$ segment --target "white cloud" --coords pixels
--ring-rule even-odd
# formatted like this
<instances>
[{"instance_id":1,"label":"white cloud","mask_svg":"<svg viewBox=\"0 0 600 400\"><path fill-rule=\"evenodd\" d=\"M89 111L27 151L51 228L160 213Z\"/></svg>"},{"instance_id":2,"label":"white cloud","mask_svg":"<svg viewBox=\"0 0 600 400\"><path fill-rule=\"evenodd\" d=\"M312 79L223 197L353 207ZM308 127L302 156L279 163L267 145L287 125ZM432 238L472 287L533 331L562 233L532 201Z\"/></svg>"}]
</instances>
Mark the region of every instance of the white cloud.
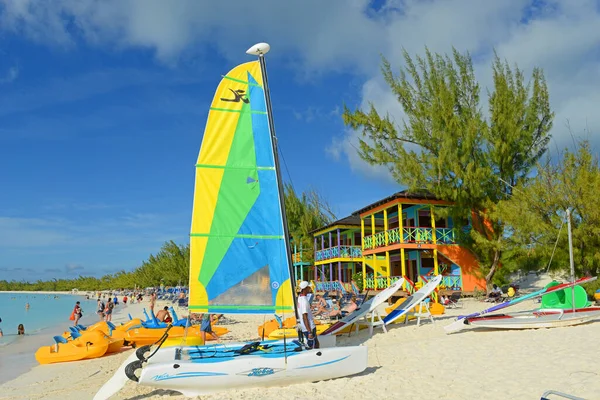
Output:
<instances>
[{"instance_id":1,"label":"white cloud","mask_svg":"<svg viewBox=\"0 0 600 400\"><path fill-rule=\"evenodd\" d=\"M487 96L486 87L492 87L491 64L494 47L501 58L506 58L510 64L517 63L529 76L534 66L543 67L548 82L552 106L556 114L552 132L554 146L561 148L572 145L571 136L565 125L568 120L573 133L580 136L586 135L584 131L593 133L587 137L599 146L600 116L596 110L600 101L600 94L594 89L600 85L600 56L597 52L597 44L600 40L600 12L595 1L549 1L543 8L530 9L527 1L488 2L457 0L458 1L409 3L404 13L388 26L388 35L398 38L397 44L384 53L393 66L399 67L404 64L401 51L404 46L411 55L423 54L425 45L433 51L450 52L453 45L461 52L468 51L473 55L477 77L482 85L481 102L483 111L487 114ZM396 122L401 123L405 114L379 74L367 80L363 86L361 108L366 109L371 101L381 113L388 112ZM335 138L330 148L345 150L349 161L355 170L361 170L367 173L372 172L372 168L356 156L353 146L357 141L357 132L347 131L343 139ZM526 22L520 22L527 13L530 19Z\"/></svg>"},{"instance_id":2,"label":"white cloud","mask_svg":"<svg viewBox=\"0 0 600 400\"><path fill-rule=\"evenodd\" d=\"M412 54L423 54L424 45L437 52L449 52L452 45L460 51L470 51L475 61L476 72L484 87L491 82L490 63L494 48L511 63L517 62L528 74L534 65L544 68L550 89L552 104L557 113L554 132L555 144L567 145L569 136L563 124L568 120L576 133L587 126L592 133L600 130L600 115L595 111L600 95L593 92L600 83L600 62L597 47L600 36L600 14L595 0L507 0L494 2L477 0L388 0L378 12L369 9L370 0L282 2L278 0L256 0L252 2L203 2L192 0L169 2L158 0L55 0L51 2L30 0L1 0L0 29L24 35L34 41L64 48L75 46L81 38L91 45L117 51L135 48L152 50L160 62L171 64L187 59L196 60L214 51L237 63L244 58L243 51L256 41L269 41L273 49L271 57L285 63L311 80L316 72L343 70L352 72L365 81L361 91L363 108L371 100L379 110L388 111L400 122L403 115L397 103L379 76L379 53L383 54L396 66L402 65L401 49L405 48ZM356 133L347 131L333 139L329 152L334 157L347 160L355 171L388 176L384 169L368 166L357 157L354 147L357 143ZM482 90L482 107L486 109L485 90ZM298 113L303 118L311 118L310 114Z\"/></svg>"},{"instance_id":3,"label":"white cloud","mask_svg":"<svg viewBox=\"0 0 600 400\"><path fill-rule=\"evenodd\" d=\"M16 66L14 66L9 68L4 77L0 78L0 84L5 84L10 83L16 80L19 74L19 68Z\"/></svg>"}]
</instances>

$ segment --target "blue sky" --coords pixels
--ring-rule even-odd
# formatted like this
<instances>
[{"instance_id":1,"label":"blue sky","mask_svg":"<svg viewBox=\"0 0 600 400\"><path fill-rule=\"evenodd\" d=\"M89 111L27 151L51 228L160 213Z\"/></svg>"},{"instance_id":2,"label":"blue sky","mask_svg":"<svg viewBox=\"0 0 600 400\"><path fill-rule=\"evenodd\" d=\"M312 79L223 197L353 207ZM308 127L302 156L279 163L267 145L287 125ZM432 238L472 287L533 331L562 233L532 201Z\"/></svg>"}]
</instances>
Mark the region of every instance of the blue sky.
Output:
<instances>
[{"instance_id":1,"label":"blue sky","mask_svg":"<svg viewBox=\"0 0 600 400\"><path fill-rule=\"evenodd\" d=\"M357 133L346 130L339 115L343 105L364 106L370 101L400 121L404 117L378 74L379 53L400 66L402 46L412 53L422 53L425 44L435 51L449 51L452 45L475 56L477 74L484 86L490 82L489 62L494 48L511 62L518 62L528 73L536 64L545 68L556 113L553 146L564 147L571 140L565 127L567 119L576 135L600 129L600 118L595 110L600 94L592 89L600 80L598 51L600 18L597 1L541 1L509 0L498 4L473 0L439 1L332 1L325 4L311 0L283 7L273 0L240 3L233 12L223 5L191 1L180 2L63 0L52 1L0 0L0 279L45 279L68 276L97 275L136 267L167 240L187 243L191 216L194 169L210 102L221 75L237 64L252 59L243 52L254 43L267 40L272 46L268 64L276 128L287 167L283 178L291 180L298 192L312 188L325 196L340 218L401 188L381 169L365 165L356 155Z\"/></svg>"}]
</instances>

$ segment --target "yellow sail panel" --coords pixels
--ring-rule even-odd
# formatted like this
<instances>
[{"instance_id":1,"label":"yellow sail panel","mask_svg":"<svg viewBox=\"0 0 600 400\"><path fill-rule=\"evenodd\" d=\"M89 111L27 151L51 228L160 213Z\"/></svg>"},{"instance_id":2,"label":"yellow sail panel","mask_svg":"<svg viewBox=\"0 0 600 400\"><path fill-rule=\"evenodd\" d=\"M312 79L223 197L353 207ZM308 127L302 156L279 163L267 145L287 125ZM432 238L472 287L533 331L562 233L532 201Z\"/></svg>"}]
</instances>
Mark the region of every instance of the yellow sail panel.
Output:
<instances>
[{"instance_id":1,"label":"yellow sail panel","mask_svg":"<svg viewBox=\"0 0 600 400\"><path fill-rule=\"evenodd\" d=\"M217 201L218 195L224 172L224 169L210 168L205 168L202 174L197 173L195 185L196 189L194 195L194 216L192 222L191 232L209 233ZM196 212L198 215L196 218ZM200 259L200 263L203 261Z\"/></svg>"},{"instance_id":2,"label":"yellow sail panel","mask_svg":"<svg viewBox=\"0 0 600 400\"><path fill-rule=\"evenodd\" d=\"M194 279L192 278L198 275L198 268L190 268L190 297L188 301L191 304L201 304L208 305L208 298L205 287L200 283L198 279ZM208 240L208 237L190 237L190 266L201 266ZM208 311L208 308L198 308L193 311L200 313L204 313Z\"/></svg>"},{"instance_id":3,"label":"yellow sail panel","mask_svg":"<svg viewBox=\"0 0 600 400\"><path fill-rule=\"evenodd\" d=\"M281 310L289 309L293 309L294 305L294 299L292 291L291 282L288 278L281 286L277 292L276 303L276 309Z\"/></svg>"},{"instance_id":4,"label":"yellow sail panel","mask_svg":"<svg viewBox=\"0 0 600 400\"><path fill-rule=\"evenodd\" d=\"M252 75L259 85L262 85L262 77L260 69L260 65L258 61L254 61L240 65L231 70L222 80L218 87L210 109L215 111L226 110L232 112L232 117L223 118L221 113L218 118L211 118L213 111L209 114L201 149L197 164L224 165L226 164L242 107L249 102L247 90L248 86L248 72Z\"/></svg>"}]
</instances>

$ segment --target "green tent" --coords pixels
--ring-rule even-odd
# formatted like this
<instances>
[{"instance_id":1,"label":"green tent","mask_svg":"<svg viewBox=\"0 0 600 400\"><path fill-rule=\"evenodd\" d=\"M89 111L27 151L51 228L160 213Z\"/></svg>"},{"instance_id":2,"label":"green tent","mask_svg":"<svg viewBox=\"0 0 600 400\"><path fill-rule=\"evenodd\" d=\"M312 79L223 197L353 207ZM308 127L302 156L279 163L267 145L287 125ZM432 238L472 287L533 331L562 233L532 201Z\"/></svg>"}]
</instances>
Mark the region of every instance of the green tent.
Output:
<instances>
[{"instance_id":1,"label":"green tent","mask_svg":"<svg viewBox=\"0 0 600 400\"><path fill-rule=\"evenodd\" d=\"M543 309L551 308L568 309L573 308L572 301L572 289L575 289L575 308L582 308L590 305L587 294L584 288L578 285L577 285L572 288L567 288L550 293L542 296L541 307ZM554 281L545 286L547 288L559 285L559 282Z\"/></svg>"}]
</instances>

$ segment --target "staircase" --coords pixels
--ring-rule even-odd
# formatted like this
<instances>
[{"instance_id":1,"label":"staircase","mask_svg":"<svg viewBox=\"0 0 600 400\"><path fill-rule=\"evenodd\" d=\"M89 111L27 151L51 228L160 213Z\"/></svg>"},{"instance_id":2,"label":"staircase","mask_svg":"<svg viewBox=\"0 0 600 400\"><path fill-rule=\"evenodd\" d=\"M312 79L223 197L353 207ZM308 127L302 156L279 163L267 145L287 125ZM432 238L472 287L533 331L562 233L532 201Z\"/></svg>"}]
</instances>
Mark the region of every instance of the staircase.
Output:
<instances>
[{"instance_id":1,"label":"staircase","mask_svg":"<svg viewBox=\"0 0 600 400\"><path fill-rule=\"evenodd\" d=\"M365 277L364 288L367 289L383 289L388 287L389 285L387 281L388 271L388 267L384 256L380 256L375 258L367 257L364 258L365 264L369 266L373 271L373 277Z\"/></svg>"}]
</instances>

